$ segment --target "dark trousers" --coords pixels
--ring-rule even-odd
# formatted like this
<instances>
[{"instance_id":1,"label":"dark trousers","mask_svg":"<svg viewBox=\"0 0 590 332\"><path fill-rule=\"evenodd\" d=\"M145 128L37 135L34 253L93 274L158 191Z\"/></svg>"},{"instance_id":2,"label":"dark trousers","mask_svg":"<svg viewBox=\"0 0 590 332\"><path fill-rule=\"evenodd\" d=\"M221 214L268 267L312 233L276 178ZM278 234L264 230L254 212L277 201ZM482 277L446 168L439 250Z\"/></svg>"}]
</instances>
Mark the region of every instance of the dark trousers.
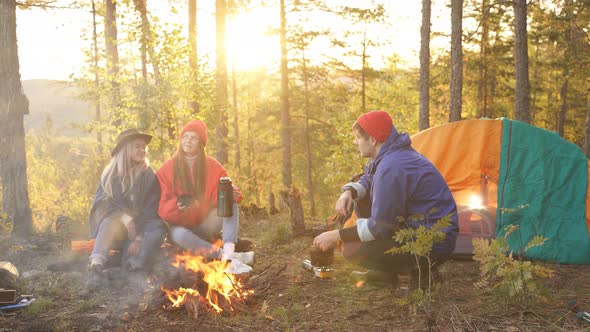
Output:
<instances>
[{"instance_id":1,"label":"dark trousers","mask_svg":"<svg viewBox=\"0 0 590 332\"><path fill-rule=\"evenodd\" d=\"M348 260L367 269L398 273L408 273L416 270L419 263L422 271L427 271L428 265L428 260L424 257L420 257L417 261L415 256L410 254L390 254L384 252L394 247L401 245L392 239L390 240L377 240L366 242L352 242L344 243L342 252L344 257ZM448 259L449 254L441 254L432 252L430 256L432 267L436 268Z\"/></svg>"},{"instance_id":2,"label":"dark trousers","mask_svg":"<svg viewBox=\"0 0 590 332\"><path fill-rule=\"evenodd\" d=\"M422 271L427 271L428 265L428 261L425 257L421 257L417 260L415 256L410 254L390 254L384 252L394 247L399 247L401 244L392 239L380 239L367 242L352 242L344 243L342 252L344 257L348 260L367 269L374 270L397 273L407 273L416 270L419 264ZM367 197L355 202L355 213L360 218L369 218L371 209L370 208L371 200ZM449 258L449 254L445 253L444 254L431 252L430 256L432 267L435 268L442 264Z\"/></svg>"}]
</instances>

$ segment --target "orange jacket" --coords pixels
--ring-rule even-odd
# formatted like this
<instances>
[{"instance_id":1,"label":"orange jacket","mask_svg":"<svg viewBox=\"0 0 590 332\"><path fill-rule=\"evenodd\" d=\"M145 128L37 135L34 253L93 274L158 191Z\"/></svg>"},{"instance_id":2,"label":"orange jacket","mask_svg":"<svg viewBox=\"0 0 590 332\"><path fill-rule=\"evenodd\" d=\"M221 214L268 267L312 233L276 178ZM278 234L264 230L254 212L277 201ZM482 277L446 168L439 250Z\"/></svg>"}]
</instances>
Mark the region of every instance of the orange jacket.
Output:
<instances>
[{"instance_id":1,"label":"orange jacket","mask_svg":"<svg viewBox=\"0 0 590 332\"><path fill-rule=\"evenodd\" d=\"M196 201L188 208L184 210L180 210L177 205L177 197L183 194L188 194L192 195L195 193L189 193L183 192L179 183L173 186L174 160L170 159L164 163L158 171L157 176L161 189L161 194L158 211L161 218L171 224L185 227L191 229L201 224L207 216L210 209L217 206L217 190L220 177L228 176L226 171L220 163L213 158L208 156L206 163L206 169L207 175L204 193L201 201Z\"/></svg>"}]
</instances>

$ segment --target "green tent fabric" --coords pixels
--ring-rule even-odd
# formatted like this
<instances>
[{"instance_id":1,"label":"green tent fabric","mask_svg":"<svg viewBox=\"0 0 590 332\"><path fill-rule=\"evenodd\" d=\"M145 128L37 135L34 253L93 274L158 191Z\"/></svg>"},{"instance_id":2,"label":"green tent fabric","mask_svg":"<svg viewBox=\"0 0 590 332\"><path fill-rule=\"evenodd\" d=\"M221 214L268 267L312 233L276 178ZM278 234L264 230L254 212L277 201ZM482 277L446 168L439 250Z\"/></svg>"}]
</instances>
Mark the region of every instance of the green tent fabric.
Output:
<instances>
[{"instance_id":1,"label":"green tent fabric","mask_svg":"<svg viewBox=\"0 0 590 332\"><path fill-rule=\"evenodd\" d=\"M590 244L587 227L585 221L588 172L587 160L581 150L575 145L564 140L555 133L513 120L503 119L500 173L498 184L498 208L496 216L496 235L502 238L505 234L505 227L509 225L518 225L520 229L507 238L513 253L521 252L529 241L536 235L541 235L549 239L544 245L530 249L524 257L534 259L571 264L590 264Z\"/></svg>"}]
</instances>

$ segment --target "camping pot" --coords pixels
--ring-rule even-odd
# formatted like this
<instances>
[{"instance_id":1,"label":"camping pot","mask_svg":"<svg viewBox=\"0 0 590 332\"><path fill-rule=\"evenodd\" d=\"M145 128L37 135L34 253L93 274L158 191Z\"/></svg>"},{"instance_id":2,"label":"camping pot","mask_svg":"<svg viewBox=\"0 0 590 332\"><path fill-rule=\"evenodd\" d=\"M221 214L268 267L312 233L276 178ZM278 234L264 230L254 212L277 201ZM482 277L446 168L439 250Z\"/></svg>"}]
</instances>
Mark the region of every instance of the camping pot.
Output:
<instances>
[{"instance_id":1,"label":"camping pot","mask_svg":"<svg viewBox=\"0 0 590 332\"><path fill-rule=\"evenodd\" d=\"M228 177L221 177L218 186L218 202L217 215L220 217L233 217L233 188L231 179Z\"/></svg>"}]
</instances>

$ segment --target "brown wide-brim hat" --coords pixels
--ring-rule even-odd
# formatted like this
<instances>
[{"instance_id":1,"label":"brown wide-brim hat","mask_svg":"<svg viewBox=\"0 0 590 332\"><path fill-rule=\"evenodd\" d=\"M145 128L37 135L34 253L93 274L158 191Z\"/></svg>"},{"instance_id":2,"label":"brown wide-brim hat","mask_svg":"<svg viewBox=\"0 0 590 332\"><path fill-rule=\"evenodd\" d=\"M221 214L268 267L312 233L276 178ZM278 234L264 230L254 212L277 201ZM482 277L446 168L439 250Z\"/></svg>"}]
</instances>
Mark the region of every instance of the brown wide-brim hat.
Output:
<instances>
[{"instance_id":1,"label":"brown wide-brim hat","mask_svg":"<svg viewBox=\"0 0 590 332\"><path fill-rule=\"evenodd\" d=\"M113 156L127 143L135 139L140 138L145 140L148 145L151 140L153 136L143 133L138 130L134 128L130 128L123 131L119 134L116 140L116 144L114 148L113 148L111 152L111 156Z\"/></svg>"}]
</instances>

